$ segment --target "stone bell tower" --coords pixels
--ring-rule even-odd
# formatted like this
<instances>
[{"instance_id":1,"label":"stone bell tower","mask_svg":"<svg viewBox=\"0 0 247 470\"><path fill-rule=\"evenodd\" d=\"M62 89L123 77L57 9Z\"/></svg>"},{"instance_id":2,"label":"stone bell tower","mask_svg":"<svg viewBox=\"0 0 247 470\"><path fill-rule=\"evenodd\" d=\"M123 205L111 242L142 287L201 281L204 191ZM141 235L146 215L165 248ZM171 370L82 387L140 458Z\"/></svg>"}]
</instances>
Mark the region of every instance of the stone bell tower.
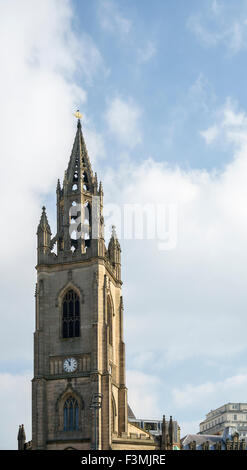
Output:
<instances>
[{"instance_id":1,"label":"stone bell tower","mask_svg":"<svg viewBox=\"0 0 247 470\"><path fill-rule=\"evenodd\" d=\"M37 232L38 243L37 251L36 323L34 337L34 377L32 381L32 449L88 449L92 448L105 449L112 449L112 436L128 433L127 410L127 392L125 384L125 346L123 340L123 305L121 291L121 251L114 227L108 249L104 241L103 196L102 184L98 184L97 175L93 173L83 136L80 119L78 119L77 130L68 166L64 176L63 186L57 183L57 232L53 239L44 206ZM102 399L102 407L96 411L91 408L92 400L96 393Z\"/></svg>"}]
</instances>

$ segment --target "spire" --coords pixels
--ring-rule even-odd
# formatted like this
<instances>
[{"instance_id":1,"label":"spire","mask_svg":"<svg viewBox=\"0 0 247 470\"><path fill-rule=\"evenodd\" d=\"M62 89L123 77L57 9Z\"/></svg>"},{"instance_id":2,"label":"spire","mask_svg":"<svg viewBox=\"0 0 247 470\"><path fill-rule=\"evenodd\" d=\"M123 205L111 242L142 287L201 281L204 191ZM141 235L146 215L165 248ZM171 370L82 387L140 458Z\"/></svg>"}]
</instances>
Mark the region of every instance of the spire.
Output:
<instances>
[{"instance_id":1,"label":"spire","mask_svg":"<svg viewBox=\"0 0 247 470\"><path fill-rule=\"evenodd\" d=\"M60 179L58 179L57 184L57 192L60 192L61 190Z\"/></svg>"},{"instance_id":2,"label":"spire","mask_svg":"<svg viewBox=\"0 0 247 470\"><path fill-rule=\"evenodd\" d=\"M112 244L116 245L116 247L120 249L120 245L117 237L116 229L115 225L112 225L112 229L111 238L109 244L109 245Z\"/></svg>"},{"instance_id":3,"label":"spire","mask_svg":"<svg viewBox=\"0 0 247 470\"><path fill-rule=\"evenodd\" d=\"M162 431L161 446L162 450L167 450L168 437L167 432L167 427L165 417L165 415L163 415L162 427Z\"/></svg>"},{"instance_id":4,"label":"spire","mask_svg":"<svg viewBox=\"0 0 247 470\"><path fill-rule=\"evenodd\" d=\"M85 186L84 190L85 189L92 189L94 181L94 176L92 170L90 161L84 138L82 131L82 127L80 118L82 115L77 111L74 115L78 118L77 125L77 130L68 166L67 172L67 176L68 184L71 185L75 184L79 185L79 188Z\"/></svg>"},{"instance_id":5,"label":"spire","mask_svg":"<svg viewBox=\"0 0 247 470\"><path fill-rule=\"evenodd\" d=\"M80 128L81 130L81 121L79 118L77 124L77 129L79 129Z\"/></svg>"},{"instance_id":6,"label":"spire","mask_svg":"<svg viewBox=\"0 0 247 470\"><path fill-rule=\"evenodd\" d=\"M76 112L75 114L74 112L74 116L78 119L78 126L80 122L81 117L82 119L82 115L79 110L79 108Z\"/></svg>"},{"instance_id":7,"label":"spire","mask_svg":"<svg viewBox=\"0 0 247 470\"><path fill-rule=\"evenodd\" d=\"M48 221L46 213L46 209L44 205L42 208L42 214L40 220L40 222L38 226L38 233L46 231L47 232L51 235L51 230Z\"/></svg>"},{"instance_id":8,"label":"spire","mask_svg":"<svg viewBox=\"0 0 247 470\"><path fill-rule=\"evenodd\" d=\"M173 425L172 416L170 416L169 424L168 426L169 442L170 446L174 445L173 444Z\"/></svg>"},{"instance_id":9,"label":"spire","mask_svg":"<svg viewBox=\"0 0 247 470\"><path fill-rule=\"evenodd\" d=\"M19 425L18 436L17 435L18 445L18 450L24 450L25 448L26 437L23 423L22 425Z\"/></svg>"},{"instance_id":10,"label":"spire","mask_svg":"<svg viewBox=\"0 0 247 470\"><path fill-rule=\"evenodd\" d=\"M98 238L93 236L93 212L95 209L95 205L99 204L99 219L97 217L98 233L103 233L103 219L102 215L103 205L103 196L98 187L97 173L93 173L82 130L81 118L82 116L78 109L74 115L77 119L77 128L67 169L64 175L63 187L60 187L59 181L57 187L57 232L56 236L57 244L57 256L70 255L75 259L88 251L88 255L93 253L105 253L105 247L103 237Z\"/></svg>"},{"instance_id":11,"label":"spire","mask_svg":"<svg viewBox=\"0 0 247 470\"><path fill-rule=\"evenodd\" d=\"M121 249L120 244L117 237L116 230L116 228L113 224L112 228L112 232L108 247L108 255L111 262L114 268L115 268L116 274L117 279L121 279Z\"/></svg>"},{"instance_id":12,"label":"spire","mask_svg":"<svg viewBox=\"0 0 247 470\"><path fill-rule=\"evenodd\" d=\"M113 224L112 226L112 238L115 240L117 240L116 228Z\"/></svg>"},{"instance_id":13,"label":"spire","mask_svg":"<svg viewBox=\"0 0 247 470\"><path fill-rule=\"evenodd\" d=\"M38 263L40 263L46 261L46 257L50 254L51 250L51 232L50 225L49 225L46 213L45 207L43 206L42 210L42 214L40 220L37 231L37 237L38 241L37 245L38 249Z\"/></svg>"},{"instance_id":14,"label":"spire","mask_svg":"<svg viewBox=\"0 0 247 470\"><path fill-rule=\"evenodd\" d=\"M97 174L95 171L94 180L94 194L97 194L98 188L98 183Z\"/></svg>"}]
</instances>

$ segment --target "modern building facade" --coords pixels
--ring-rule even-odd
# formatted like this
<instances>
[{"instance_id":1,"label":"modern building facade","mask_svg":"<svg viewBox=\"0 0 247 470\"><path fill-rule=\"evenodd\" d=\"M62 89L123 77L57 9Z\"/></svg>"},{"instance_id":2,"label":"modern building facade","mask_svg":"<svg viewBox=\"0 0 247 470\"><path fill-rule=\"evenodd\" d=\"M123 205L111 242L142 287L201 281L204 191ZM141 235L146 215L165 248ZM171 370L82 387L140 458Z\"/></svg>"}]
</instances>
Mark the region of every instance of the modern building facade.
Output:
<instances>
[{"instance_id":1,"label":"modern building facade","mask_svg":"<svg viewBox=\"0 0 247 470\"><path fill-rule=\"evenodd\" d=\"M18 439L18 449L30 449L34 450L95 449L103 450L134 449L152 450L172 447L174 438L174 428L172 420L168 423L163 419L163 432L158 437L128 421L127 389L125 379L125 345L123 335L123 307L121 271L121 248L114 228L107 248L104 237L103 196L102 182L98 184L97 175L92 170L83 135L80 118L78 119L77 130L68 166L61 187L59 179L56 190L57 198L57 231L53 238L44 206L37 232L37 256L36 317L34 339L34 376L32 382L32 442L26 443L24 425L19 426Z\"/></svg>"},{"instance_id":2,"label":"modern building facade","mask_svg":"<svg viewBox=\"0 0 247 470\"><path fill-rule=\"evenodd\" d=\"M162 434L162 420L156 420L140 418L139 419L134 417L129 417L129 422L130 422L135 425L136 425L142 429L146 430L152 434L154 435L159 436Z\"/></svg>"},{"instance_id":3,"label":"modern building facade","mask_svg":"<svg viewBox=\"0 0 247 470\"><path fill-rule=\"evenodd\" d=\"M131 417L129 415L129 419L128 417L129 422L147 431L155 436L162 436L163 421L161 420L148 419ZM178 421L173 421L173 436L174 444L179 443L180 441L180 428L177 422Z\"/></svg>"},{"instance_id":4,"label":"modern building facade","mask_svg":"<svg viewBox=\"0 0 247 470\"><path fill-rule=\"evenodd\" d=\"M247 437L247 403L228 403L216 409L211 411L206 415L206 419L200 423L200 430L199 434L208 434L213 435L217 434L219 435L223 433L225 428L230 427L234 427L239 434L240 439Z\"/></svg>"}]
</instances>

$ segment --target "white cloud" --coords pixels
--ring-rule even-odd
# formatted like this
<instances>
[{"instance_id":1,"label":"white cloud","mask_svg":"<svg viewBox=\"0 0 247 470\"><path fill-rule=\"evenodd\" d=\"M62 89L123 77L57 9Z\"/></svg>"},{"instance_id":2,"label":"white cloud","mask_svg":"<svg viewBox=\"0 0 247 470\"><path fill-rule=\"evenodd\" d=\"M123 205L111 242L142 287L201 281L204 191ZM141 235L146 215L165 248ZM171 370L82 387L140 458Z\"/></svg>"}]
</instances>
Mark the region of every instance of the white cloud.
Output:
<instances>
[{"instance_id":1,"label":"white cloud","mask_svg":"<svg viewBox=\"0 0 247 470\"><path fill-rule=\"evenodd\" d=\"M72 114L80 105L85 104L87 97L85 85L93 81L96 73L105 73L105 67L100 53L90 37L84 34L75 37L72 24L73 18L72 2L65 0L44 0L40 2L12 0L8 2L0 2L0 47L1 65L0 88L0 125L1 129L0 150L0 165L1 177L0 198L2 221L0 240L1 316L5 326L0 331L1 357L0 365L9 366L11 370L31 366L33 349L35 273L36 255L36 231L45 197L52 195L55 204L55 192L57 176L63 177L63 173L67 165L76 129L76 121ZM30 422L31 402L29 373L21 375L1 374L1 417L0 448L16 448L18 424L25 423L27 439L31 438ZM104 153L103 139L88 123L87 128L88 144L96 159ZM75 75L82 80L82 86L75 85L74 79ZM49 222L53 221L55 214L48 211Z\"/></svg>"},{"instance_id":2,"label":"white cloud","mask_svg":"<svg viewBox=\"0 0 247 470\"><path fill-rule=\"evenodd\" d=\"M0 390L1 416L2 429L0 436L0 449L3 450L11 450L9 449L17 450L18 446L17 437L19 425L24 424L27 439L28 441L31 437L31 371L21 375L14 375L6 373L0 373L0 381L1 385Z\"/></svg>"},{"instance_id":3,"label":"white cloud","mask_svg":"<svg viewBox=\"0 0 247 470\"><path fill-rule=\"evenodd\" d=\"M215 103L215 94L208 81L206 77L201 73L200 73L190 87L188 91L187 96L185 96L184 112L187 116L190 111L201 109L205 113L207 113Z\"/></svg>"},{"instance_id":4,"label":"white cloud","mask_svg":"<svg viewBox=\"0 0 247 470\"><path fill-rule=\"evenodd\" d=\"M2 285L1 312L5 319L5 329L0 332L1 351L9 351L9 360L14 361L18 357L30 361L30 354L32 350L33 314L34 305L30 290L34 293L35 283L35 257L36 245L35 234L45 196L51 191L55 198L54 190L58 176L63 177L63 172L67 165L76 129L76 122L72 114L77 107L86 101L87 95L84 84L94 79L95 74L104 68L100 53L90 38L86 36L75 37L72 27L73 11L68 0L46 0L36 3L31 0L12 0L8 2L0 2L0 54L1 58L0 99L1 103L0 116L1 135L0 144L0 168L1 174L0 201L3 218L0 243L1 266L0 271ZM103 150L101 139L89 126L88 133L94 133L94 147L96 156ZM77 71L83 82L82 88L74 84L74 75ZM29 341L24 339L27 330ZM10 338L5 331L12 331Z\"/></svg>"},{"instance_id":5,"label":"white cloud","mask_svg":"<svg viewBox=\"0 0 247 470\"><path fill-rule=\"evenodd\" d=\"M217 0L213 0L211 5L211 9L213 13L217 15L219 14L221 10L221 6Z\"/></svg>"},{"instance_id":6,"label":"white cloud","mask_svg":"<svg viewBox=\"0 0 247 470\"><path fill-rule=\"evenodd\" d=\"M215 125L210 127L207 130L203 131L200 132L201 135L205 140L208 145L215 141L215 140L219 133L218 127Z\"/></svg>"},{"instance_id":7,"label":"white cloud","mask_svg":"<svg viewBox=\"0 0 247 470\"><path fill-rule=\"evenodd\" d=\"M122 247L124 255L124 289L128 304L126 312L126 327L128 346L133 363L140 364L139 355L140 347L144 355L150 351L150 344L159 356L160 365L189 360L194 357L231 359L246 350L246 337L245 332L246 318L245 307L247 300L245 281L247 277L247 254L246 250L247 228L247 195L246 176L247 172L246 117L245 113L233 107L228 100L220 115L222 137L232 150L232 160L222 171L186 170L148 159L136 164L130 159L118 166L117 170L104 173L105 202L112 201L120 204L173 203L178 204L178 243L176 249L167 253L158 251L157 240L130 241L122 240ZM147 360L147 367L153 362Z\"/></svg>"},{"instance_id":8,"label":"white cloud","mask_svg":"<svg viewBox=\"0 0 247 470\"><path fill-rule=\"evenodd\" d=\"M147 62L155 56L156 52L157 51L156 46L153 42L149 40L146 45L146 46L137 50L138 57L138 61L141 63L145 63Z\"/></svg>"},{"instance_id":9,"label":"white cloud","mask_svg":"<svg viewBox=\"0 0 247 470\"><path fill-rule=\"evenodd\" d=\"M160 379L150 374L146 374L137 370L127 370L127 386L129 387L128 392L128 401L131 408L133 412L137 418L147 418L160 419L160 416L158 404L158 393L160 386Z\"/></svg>"},{"instance_id":10,"label":"white cloud","mask_svg":"<svg viewBox=\"0 0 247 470\"><path fill-rule=\"evenodd\" d=\"M217 31L218 30L209 31L206 26L202 25L202 20L200 15L194 15L189 18L189 19L187 23L188 28L197 36L199 40L207 46L215 46L217 45L222 41L225 34Z\"/></svg>"},{"instance_id":11,"label":"white cloud","mask_svg":"<svg viewBox=\"0 0 247 470\"><path fill-rule=\"evenodd\" d=\"M182 438L188 434L196 434L198 433L200 428L199 425L201 421L201 420L196 421L192 420L194 421L182 421L178 423L180 427L180 434L181 438Z\"/></svg>"},{"instance_id":12,"label":"white cloud","mask_svg":"<svg viewBox=\"0 0 247 470\"><path fill-rule=\"evenodd\" d=\"M183 136L186 128L198 120L198 115L209 116L211 119L212 109L215 109L217 102L217 98L214 90L207 78L203 73L199 73L195 79L184 94L183 98L173 106L167 120L168 123L163 127L163 141L166 147L174 145L176 140Z\"/></svg>"},{"instance_id":13,"label":"white cloud","mask_svg":"<svg viewBox=\"0 0 247 470\"><path fill-rule=\"evenodd\" d=\"M108 125L109 131L119 139L121 143L127 145L125 146L133 147L141 142L142 138L141 134L140 125L141 110L131 99L125 100L119 97L115 97L109 104L106 113L106 121Z\"/></svg>"},{"instance_id":14,"label":"white cloud","mask_svg":"<svg viewBox=\"0 0 247 470\"><path fill-rule=\"evenodd\" d=\"M201 13L195 13L189 17L187 24L188 28L195 34L201 43L208 47L214 47L222 45L232 54L236 54L241 50L246 48L247 44L247 31L246 22L247 14L246 3L244 2L240 5L236 5L229 3L220 3L215 0L211 4L209 8L205 7L206 9L203 14Z\"/></svg>"},{"instance_id":15,"label":"white cloud","mask_svg":"<svg viewBox=\"0 0 247 470\"><path fill-rule=\"evenodd\" d=\"M96 161L105 157L105 148L104 139L102 135L98 133L95 129L83 126L83 131L87 149L90 156L90 160L93 168L95 168L96 164L95 166Z\"/></svg>"},{"instance_id":16,"label":"white cloud","mask_svg":"<svg viewBox=\"0 0 247 470\"><path fill-rule=\"evenodd\" d=\"M107 0L105 1L100 1L99 6L99 10L98 15L101 27L106 31L112 33L120 35L124 37L130 32L132 25L130 20L123 15L116 3L112 1Z\"/></svg>"},{"instance_id":17,"label":"white cloud","mask_svg":"<svg viewBox=\"0 0 247 470\"><path fill-rule=\"evenodd\" d=\"M217 123L205 130L200 132L200 135L204 138L206 143L210 144L218 140L227 143L232 143L238 148L244 146L247 140L247 118L246 114L242 111L238 109L238 104L229 98L228 98L222 108L218 110L215 114L217 117Z\"/></svg>"},{"instance_id":18,"label":"white cloud","mask_svg":"<svg viewBox=\"0 0 247 470\"><path fill-rule=\"evenodd\" d=\"M246 116L244 112L237 109L237 105L234 101L229 98L226 101L225 105L223 108L223 116L224 114L223 126L226 128L231 126L236 128L237 127L243 127L247 128L247 120Z\"/></svg>"},{"instance_id":19,"label":"white cloud","mask_svg":"<svg viewBox=\"0 0 247 470\"><path fill-rule=\"evenodd\" d=\"M174 388L172 391L174 405L180 409L190 407L194 409L199 408L203 409L206 402L210 408L208 411L229 402L246 402L247 373L242 373L237 375L229 377L221 381L213 382L208 382L198 385L193 385L189 384L185 385L181 388Z\"/></svg>"}]
</instances>

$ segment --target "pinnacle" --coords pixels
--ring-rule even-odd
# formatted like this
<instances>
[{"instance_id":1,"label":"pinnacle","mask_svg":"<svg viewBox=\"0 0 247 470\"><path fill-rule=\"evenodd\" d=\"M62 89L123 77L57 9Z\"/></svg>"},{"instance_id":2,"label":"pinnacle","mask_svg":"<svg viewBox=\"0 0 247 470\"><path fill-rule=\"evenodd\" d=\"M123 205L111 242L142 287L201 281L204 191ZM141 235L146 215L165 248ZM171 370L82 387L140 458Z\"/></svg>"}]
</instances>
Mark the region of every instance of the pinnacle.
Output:
<instances>
[{"instance_id":1,"label":"pinnacle","mask_svg":"<svg viewBox=\"0 0 247 470\"><path fill-rule=\"evenodd\" d=\"M116 228L113 224L112 227L112 231L110 240L109 244L114 244L112 243L119 245L119 243L116 231Z\"/></svg>"},{"instance_id":2,"label":"pinnacle","mask_svg":"<svg viewBox=\"0 0 247 470\"><path fill-rule=\"evenodd\" d=\"M44 205L42 208L42 212L39 225L38 228L38 230L46 230L50 232L51 232L49 224L46 213L46 209Z\"/></svg>"},{"instance_id":3,"label":"pinnacle","mask_svg":"<svg viewBox=\"0 0 247 470\"><path fill-rule=\"evenodd\" d=\"M113 224L112 226L112 237L113 239L117 239L116 228Z\"/></svg>"}]
</instances>

